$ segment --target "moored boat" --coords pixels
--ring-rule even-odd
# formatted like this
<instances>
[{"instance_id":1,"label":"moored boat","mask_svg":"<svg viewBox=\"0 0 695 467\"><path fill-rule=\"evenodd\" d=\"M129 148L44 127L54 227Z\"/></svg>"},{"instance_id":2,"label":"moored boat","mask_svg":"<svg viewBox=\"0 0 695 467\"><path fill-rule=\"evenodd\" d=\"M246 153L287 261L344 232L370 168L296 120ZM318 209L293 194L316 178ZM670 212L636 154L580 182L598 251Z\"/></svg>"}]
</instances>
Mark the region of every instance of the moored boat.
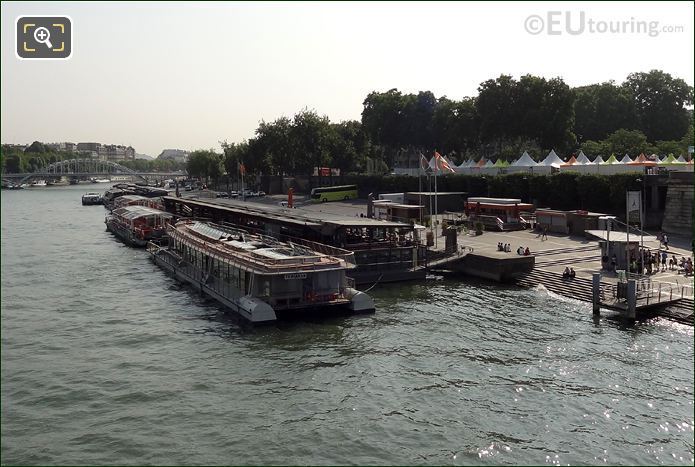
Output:
<instances>
[{"instance_id":1,"label":"moored boat","mask_svg":"<svg viewBox=\"0 0 695 467\"><path fill-rule=\"evenodd\" d=\"M82 201L82 205L97 205L102 204L102 198L101 194L94 192L91 192L84 194L81 199Z\"/></svg>"},{"instance_id":2,"label":"moored boat","mask_svg":"<svg viewBox=\"0 0 695 467\"><path fill-rule=\"evenodd\" d=\"M166 225L174 219L171 214L148 207L147 206L126 206L116 209L109 215L105 219L107 230L111 232L124 242L126 245L136 247L145 247L149 241L159 241L166 235Z\"/></svg>"},{"instance_id":3,"label":"moored boat","mask_svg":"<svg viewBox=\"0 0 695 467\"><path fill-rule=\"evenodd\" d=\"M151 208L160 210L164 211L164 207L161 202L160 198L148 198L143 196L137 195L123 195L118 197L113 200L113 209L115 209L126 206L133 206L137 205L142 206L146 206Z\"/></svg>"},{"instance_id":4,"label":"moored boat","mask_svg":"<svg viewBox=\"0 0 695 467\"><path fill-rule=\"evenodd\" d=\"M355 289L353 281L345 274L355 268L354 252L305 241L300 244L293 242L284 243L272 238L208 222L184 220L167 226L167 245L148 244L148 249L154 262L178 279L188 283L252 322L274 321L280 316L292 316L301 311L322 312L341 309L354 313L374 312L373 300L368 295Z\"/></svg>"}]
</instances>

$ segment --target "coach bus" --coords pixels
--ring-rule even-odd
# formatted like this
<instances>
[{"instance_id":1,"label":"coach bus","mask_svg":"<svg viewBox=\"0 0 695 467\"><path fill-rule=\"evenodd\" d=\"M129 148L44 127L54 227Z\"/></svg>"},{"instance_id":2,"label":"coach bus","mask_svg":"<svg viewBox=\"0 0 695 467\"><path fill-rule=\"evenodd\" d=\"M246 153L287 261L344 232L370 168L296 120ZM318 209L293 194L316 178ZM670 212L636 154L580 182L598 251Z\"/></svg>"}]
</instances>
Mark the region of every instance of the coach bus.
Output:
<instances>
[{"instance_id":1,"label":"coach bus","mask_svg":"<svg viewBox=\"0 0 695 467\"><path fill-rule=\"evenodd\" d=\"M311 189L311 200L314 202L322 202L354 199L358 197L357 186L355 185L345 185L341 186L321 187Z\"/></svg>"}]
</instances>

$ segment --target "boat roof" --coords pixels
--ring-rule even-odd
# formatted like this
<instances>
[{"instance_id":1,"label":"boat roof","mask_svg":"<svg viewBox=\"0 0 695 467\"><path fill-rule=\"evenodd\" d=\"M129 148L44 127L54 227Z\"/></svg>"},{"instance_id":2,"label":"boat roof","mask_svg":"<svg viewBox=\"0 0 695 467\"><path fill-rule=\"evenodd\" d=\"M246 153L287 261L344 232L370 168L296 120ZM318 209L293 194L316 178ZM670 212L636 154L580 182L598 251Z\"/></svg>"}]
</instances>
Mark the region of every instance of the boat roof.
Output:
<instances>
[{"instance_id":1,"label":"boat roof","mask_svg":"<svg viewBox=\"0 0 695 467\"><path fill-rule=\"evenodd\" d=\"M168 196L164 200L178 201L201 206L210 206L227 211L249 215L261 216L265 218L285 223L311 227L319 229L326 225L336 228L343 227L390 228L402 228L412 230L412 226L408 223L399 222L363 217L355 217L331 213L293 209L266 204L248 203L231 199L199 200L185 199Z\"/></svg>"},{"instance_id":2,"label":"boat roof","mask_svg":"<svg viewBox=\"0 0 695 467\"><path fill-rule=\"evenodd\" d=\"M307 272L316 270L345 269L354 267L354 253L332 247L324 246L327 250L342 253L337 256L316 251L306 246L291 242L282 242L274 238L203 221L181 220L174 226L170 226L170 236L177 237L177 233L196 244L198 248L204 249L206 253L221 259L241 264L250 270L266 274L283 274L289 272Z\"/></svg>"},{"instance_id":3,"label":"boat roof","mask_svg":"<svg viewBox=\"0 0 695 467\"><path fill-rule=\"evenodd\" d=\"M127 206L116 209L113 212L114 214L124 218L132 220L137 218L150 216L154 215L166 218L173 218L172 214L145 206L139 206Z\"/></svg>"}]
</instances>

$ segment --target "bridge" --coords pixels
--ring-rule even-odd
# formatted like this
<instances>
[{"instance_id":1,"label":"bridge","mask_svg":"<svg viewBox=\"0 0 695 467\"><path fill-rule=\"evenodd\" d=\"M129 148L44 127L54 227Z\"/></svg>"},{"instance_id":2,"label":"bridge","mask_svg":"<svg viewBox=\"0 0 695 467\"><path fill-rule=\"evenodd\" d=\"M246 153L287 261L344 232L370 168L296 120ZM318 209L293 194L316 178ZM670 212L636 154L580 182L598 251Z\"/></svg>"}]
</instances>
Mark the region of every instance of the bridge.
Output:
<instances>
[{"instance_id":1,"label":"bridge","mask_svg":"<svg viewBox=\"0 0 695 467\"><path fill-rule=\"evenodd\" d=\"M152 179L181 178L187 177L187 174L180 172L138 172L114 162L94 159L71 159L53 163L29 173L3 174L1 178L6 179L20 180L16 184L22 184L32 179L43 178L56 178L65 176L72 178L107 177L116 175L136 177L146 182Z\"/></svg>"}]
</instances>

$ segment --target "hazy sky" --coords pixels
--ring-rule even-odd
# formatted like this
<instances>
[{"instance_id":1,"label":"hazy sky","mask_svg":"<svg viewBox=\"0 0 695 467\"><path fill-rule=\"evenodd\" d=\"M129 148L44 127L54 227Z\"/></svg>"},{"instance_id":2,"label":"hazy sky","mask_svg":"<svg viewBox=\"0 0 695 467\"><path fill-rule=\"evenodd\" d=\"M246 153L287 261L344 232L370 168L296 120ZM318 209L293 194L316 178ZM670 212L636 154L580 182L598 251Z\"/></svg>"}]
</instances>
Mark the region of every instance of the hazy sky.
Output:
<instances>
[{"instance_id":1,"label":"hazy sky","mask_svg":"<svg viewBox=\"0 0 695 467\"><path fill-rule=\"evenodd\" d=\"M363 99L372 90L385 91L394 87L407 92L426 90L455 99L476 94L479 83L504 73L517 77L528 73L549 77L561 76L570 86L613 80L621 83L630 72L659 68L693 84L694 57L693 2L615 3L378 3L164 3L76 3L2 2L1 141L7 143L90 141L133 145L138 152L156 156L165 148L219 148L218 140L238 141L251 137L259 121L292 115L306 106L335 120L360 119ZM14 22L19 15L71 15L74 31L73 57L65 61L19 61L15 55ZM566 22L568 11L571 31L578 31L583 11L585 30L579 34L570 34ZM600 32L611 23L619 32Z\"/></svg>"}]
</instances>

